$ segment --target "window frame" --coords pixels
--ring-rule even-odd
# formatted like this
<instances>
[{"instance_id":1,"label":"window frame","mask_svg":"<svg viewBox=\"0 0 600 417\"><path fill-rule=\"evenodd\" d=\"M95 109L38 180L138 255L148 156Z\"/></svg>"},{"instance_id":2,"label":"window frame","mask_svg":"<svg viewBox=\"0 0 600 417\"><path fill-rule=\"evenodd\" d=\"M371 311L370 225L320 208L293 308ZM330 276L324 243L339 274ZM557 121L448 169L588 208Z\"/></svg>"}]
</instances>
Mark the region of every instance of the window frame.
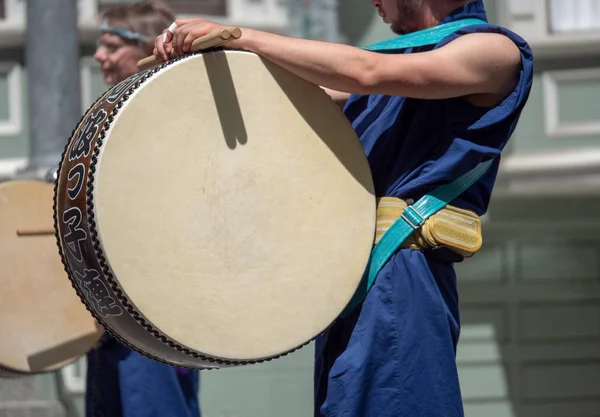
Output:
<instances>
[{"instance_id":1,"label":"window frame","mask_svg":"<svg viewBox=\"0 0 600 417\"><path fill-rule=\"evenodd\" d=\"M498 23L521 36L529 43L536 58L550 58L580 56L598 56L600 52L597 46L600 42L600 31L592 31L561 33L556 33L552 31L550 20L551 9L549 0L504 0L496 3L496 9L498 16Z\"/></svg>"},{"instance_id":2,"label":"window frame","mask_svg":"<svg viewBox=\"0 0 600 417\"><path fill-rule=\"evenodd\" d=\"M202 15L226 17L228 13L228 0L164 0L171 8L176 15ZM98 13L100 13L107 8L121 3L103 3L98 0Z\"/></svg>"}]
</instances>

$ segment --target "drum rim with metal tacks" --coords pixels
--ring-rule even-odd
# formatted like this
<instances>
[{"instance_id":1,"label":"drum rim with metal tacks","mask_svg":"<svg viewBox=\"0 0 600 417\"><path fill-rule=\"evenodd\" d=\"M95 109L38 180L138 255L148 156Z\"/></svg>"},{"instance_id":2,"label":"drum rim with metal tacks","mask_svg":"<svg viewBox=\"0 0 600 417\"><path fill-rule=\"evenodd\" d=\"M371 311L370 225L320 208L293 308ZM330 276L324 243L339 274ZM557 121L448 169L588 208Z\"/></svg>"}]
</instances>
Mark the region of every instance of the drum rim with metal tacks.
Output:
<instances>
[{"instance_id":1,"label":"drum rim with metal tacks","mask_svg":"<svg viewBox=\"0 0 600 417\"><path fill-rule=\"evenodd\" d=\"M308 343L328 327L342 310L358 286L369 257L375 231L375 200L372 180L365 154L352 128L343 114L321 89L298 78L279 67L250 52L232 51L220 51L200 53L179 58L152 70L137 75L133 81L129 80L130 86L116 104L113 111L97 127L103 132L98 134L101 139L94 143L89 153L89 170L84 177L87 188L85 194L85 206L90 243L99 264L97 274L102 274L107 283L107 289L112 290L118 302L122 307L119 318L127 315L133 317L135 321L163 343L167 349L176 350L201 360L221 365L254 363L279 357ZM212 109L208 104L203 113L212 113L214 127L203 126L204 131L210 130L214 138L221 129L239 129L232 134L238 139L237 144L227 140L227 133L223 133L218 144L209 143L203 145L218 147L214 152L219 155L219 166L211 168L216 171L225 165L232 172L244 163L247 170L257 177L263 173L256 168L253 172L249 168L261 153L254 154L254 159L244 160L243 152L252 152L248 149L258 149L259 145L255 132L270 132L270 135L263 135L264 138L276 136L268 130L274 125L283 132L294 123L293 134L305 140L292 139L291 133L286 133L288 142L284 144L272 142L265 146L281 146L278 150L278 155L288 154L289 160L277 167L283 172L283 167L290 172L303 169L307 172L300 182L312 185L305 190L293 183L293 174L286 186L296 185L295 192L286 196L291 202L282 200L285 193L278 191L277 198L288 205L287 213L281 214L273 210L268 214L281 220L277 227L277 231L286 230L287 236L295 236L295 240L285 240L301 247L303 252L311 254L302 265L297 261L289 270L304 268L314 274L316 270L310 270L311 264L319 265L318 270L326 271L327 278L322 278L320 284L322 288L307 289L306 294L312 291L317 295L334 300L335 307L327 306L325 302L316 302L311 309L303 313L309 317L313 310L318 310L326 318L318 325L311 323L305 327L312 330L306 332L293 343L284 348L285 343L281 343L279 350L275 349L265 354L260 354L244 355L238 350L236 354L222 354L193 346L186 337L186 332L198 322L206 323L197 317L183 325L181 330L174 331L156 323L159 319L157 310L152 310L156 304L148 301L160 294L165 294L165 290L144 297L151 292L141 282L134 284L127 281L122 272L133 255L124 255L120 242L127 247L131 247L130 241L142 246L151 236L138 241L127 239L134 239L134 232L126 230L128 224L140 223L145 215L143 211L128 213L120 212L120 216L113 215L122 207L129 206L135 202L126 198L136 193L134 184L129 189L126 180L119 183L114 179L130 178L160 190L160 198L166 198L166 184L170 183L170 179L161 180L161 175L166 175L168 170L164 169L155 171L151 168L142 173L139 169L132 171L120 159L125 153L118 153L129 146L138 150L135 157L152 155L149 149L145 154L143 143L137 143L135 138L126 135L133 123L127 112L133 113L134 109L140 110L156 121L159 115L154 113L159 108L150 109L148 103L154 99L161 104L165 114L164 106L168 105L167 94L158 90L180 78L193 68L195 76L201 79L202 69L211 66L204 74L205 80L196 80L198 87L188 83L177 91L174 85L170 87L178 92L169 91L172 96L181 101L187 90L204 86L202 92L210 88L219 91L215 98L208 94L197 101L212 104ZM272 105L263 98L268 96L277 103L272 110L277 113L277 119L272 117L266 125L248 116L253 111L250 99L254 103L264 100L261 105ZM293 224L290 207L296 207L299 214L302 210L309 213L315 224L311 226L297 220L292 231L286 229L287 225L283 220L287 215L287 220ZM297 301L291 298L285 306L273 307L273 311L280 309L281 314L289 314L285 317L293 323L293 318L300 310L296 305L293 309L290 305ZM244 92L240 83L245 80L243 85L250 85L248 77L261 87L261 98L251 97L252 93ZM223 192L211 200L207 197L204 202L194 193L194 207L198 210L208 201L216 201L223 196ZM144 130L144 123L136 127L145 141L153 130L160 131L160 125ZM194 312L198 305L190 305L191 296L175 307ZM256 303L260 304L262 299L260 293L253 298L248 295L241 304L249 305ZM163 144L157 140L152 146L159 150L161 157L169 152L169 146L159 147ZM65 176L59 173L58 187L64 201ZM202 337L198 336L195 341L208 340L209 331L220 331L207 325ZM160 251L154 254L152 246L155 242L144 247L146 253L152 253L150 260L160 257ZM232 313L229 318L223 319L223 323L233 323L232 316L243 322L242 313ZM296 297L304 290L295 281L288 287L281 283L282 288L296 288ZM243 117L243 124L233 124L231 114L236 112ZM278 185L272 185L269 190L262 186L251 189L256 192L274 192ZM121 137L128 137L131 144L122 139L120 143L110 134L115 134L122 128ZM227 345L242 345L244 340L249 340L252 334L246 334L248 339L237 339L236 344L230 338ZM195 155L200 155L202 150L189 146L185 151ZM197 227L194 232L206 238L208 232L201 227ZM248 136L245 143L240 139L239 132L246 128ZM185 299L190 288L179 291L177 299ZM267 291L279 282L270 281L270 285L262 285L260 290ZM314 162L309 158L295 160L297 154L308 155L318 160ZM233 299L238 288L231 286L227 295ZM261 255L272 263L277 256L268 253ZM322 254L327 248L332 252L326 263ZM155 269L160 269L160 265L144 271L147 279ZM335 280L330 276L337 275L337 282L327 287L327 279ZM328 162L319 165L320 171L315 170L319 157ZM265 194L264 201L276 200L273 194ZM131 343L136 350L146 353L144 347ZM286 125L281 127L277 125L279 117L285 119ZM135 201L149 197L139 191ZM105 319L100 318L101 323L110 329L112 325ZM309 197L319 202L314 204L318 211L308 203ZM231 198L230 203L242 205L244 201ZM158 287L164 283L155 278L152 285ZM214 320L218 319L218 313L213 315L206 313L205 318L210 317ZM205 276L202 291L207 292L207 279ZM221 226L226 229L228 223L236 223L231 218ZM182 127L182 138L191 131ZM221 174L231 179L233 175L229 171ZM271 161L271 166L264 170L274 169L277 162ZM145 206L152 205L151 201L144 200L141 205ZM120 272L113 271L114 264L119 264ZM294 251L282 250L289 258ZM183 139L171 137L169 144ZM243 229L244 225L239 219L236 227ZM293 327L298 328L304 324L298 320ZM252 208L246 208L246 215L249 219ZM144 175L153 178L148 182L143 182ZM273 317L257 311L256 316ZM160 167L159 157L151 160ZM271 246L269 251L276 250L283 245L278 244L277 248ZM219 314L223 315L231 309L222 309ZM268 337L266 329L259 339ZM270 340L271 344L280 343L276 338ZM249 180L245 182L247 188L253 187ZM253 254L257 254L258 247L255 242ZM350 264L346 272L337 272ZM252 330L259 334L259 324ZM175 115L166 118L174 123ZM203 305L212 302L205 297ZM101 106L93 109L92 113L98 112ZM142 230L149 229L152 223L145 223L147 227ZM285 269L286 265L278 264L278 268ZM162 213L161 219L171 219ZM302 227L306 227L308 231L303 235ZM315 188L314 195L309 192L310 188ZM265 242L275 235L264 237ZM200 280L199 275L194 275L196 282ZM292 150L286 149L292 145L297 147ZM254 289L248 289L247 294L253 293ZM285 328L280 324L272 328ZM245 326L252 325L250 318ZM318 294L326 289L326 295ZM112 213L113 217L108 220L110 216L105 213ZM235 238L235 233L231 233L229 237ZM285 312L286 307L294 313ZM249 316L255 312L245 311ZM319 104L317 112L315 108L315 103ZM158 358L169 362L169 358ZM333 227L330 223L340 222ZM326 177L332 183L327 185ZM191 174L187 181L191 184ZM295 197L300 193L306 193L299 197ZM177 320L187 316L182 314ZM219 181L208 182L214 185ZM236 88L227 90L226 86ZM240 186L236 191L242 193ZM89 299L83 301L90 305ZM122 339L128 335L120 334ZM305 238L310 244L303 243ZM71 170L75 163L70 163ZM265 178L273 173L266 173ZM210 265L207 260L203 265ZM228 75L226 69L232 70ZM57 207L59 214L62 208ZM256 345L262 348L259 341ZM237 110L233 102L238 104ZM126 224L118 223L125 220ZM270 178L280 178L275 175ZM160 206L161 211L166 206ZM218 311L214 307L211 311ZM216 336L216 343L220 342ZM63 162L68 158L63 157ZM229 149L225 149L225 143ZM159 206L155 205L154 210Z\"/></svg>"}]
</instances>

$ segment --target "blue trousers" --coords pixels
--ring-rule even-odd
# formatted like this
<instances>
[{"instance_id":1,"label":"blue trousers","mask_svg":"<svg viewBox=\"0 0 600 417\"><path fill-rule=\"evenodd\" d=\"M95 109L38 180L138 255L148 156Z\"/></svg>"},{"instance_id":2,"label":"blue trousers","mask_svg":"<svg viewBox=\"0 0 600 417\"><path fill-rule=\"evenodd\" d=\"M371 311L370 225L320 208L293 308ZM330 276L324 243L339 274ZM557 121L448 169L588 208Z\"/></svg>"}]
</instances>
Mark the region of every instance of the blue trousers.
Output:
<instances>
[{"instance_id":1,"label":"blue trousers","mask_svg":"<svg viewBox=\"0 0 600 417\"><path fill-rule=\"evenodd\" d=\"M105 337L105 341L97 348L88 353L87 387L86 392L86 417L201 417L198 400L199 380L199 371L179 369L150 359L132 350L110 337Z\"/></svg>"},{"instance_id":2,"label":"blue trousers","mask_svg":"<svg viewBox=\"0 0 600 417\"><path fill-rule=\"evenodd\" d=\"M422 252L404 249L394 255L381 271L362 305L349 316L336 321L330 329L315 341L315 417L460 417L464 416L456 364L456 348L460 331L456 277L452 264L430 260Z\"/></svg>"}]
</instances>

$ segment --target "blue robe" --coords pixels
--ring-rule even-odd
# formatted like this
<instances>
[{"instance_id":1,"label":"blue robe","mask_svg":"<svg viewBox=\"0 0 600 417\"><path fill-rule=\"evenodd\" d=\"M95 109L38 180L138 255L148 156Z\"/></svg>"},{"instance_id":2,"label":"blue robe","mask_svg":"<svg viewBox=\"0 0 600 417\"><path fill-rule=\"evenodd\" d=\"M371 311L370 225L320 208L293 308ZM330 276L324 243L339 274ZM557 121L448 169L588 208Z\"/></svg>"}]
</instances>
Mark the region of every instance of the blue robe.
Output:
<instances>
[{"instance_id":1,"label":"blue robe","mask_svg":"<svg viewBox=\"0 0 600 417\"><path fill-rule=\"evenodd\" d=\"M433 416L454 417L464 415L456 363L456 351L460 330L457 283L453 264L416 250L402 249L395 254L382 269L363 303L351 315L337 320L330 329L315 341L315 417L429 417ZM482 214L486 212L497 173L500 154L514 130L530 92L533 76L533 55L525 40L505 29L488 23L460 29L434 46L405 49L395 53L416 53L438 48L463 35L478 32L500 33L512 40L521 50L522 66L517 86L507 98L493 108L476 107L462 98L435 100L410 99L383 95L351 96L344 110L358 135L369 160L377 196L390 196L416 200L436 187L450 182L473 168L480 162L497 157L487 174L451 204ZM482 1L476 1L458 8L440 23L469 18L487 19Z\"/></svg>"},{"instance_id":2,"label":"blue robe","mask_svg":"<svg viewBox=\"0 0 600 417\"><path fill-rule=\"evenodd\" d=\"M88 353L88 362L86 396L86 417L201 417L198 399L199 383L199 371L175 368L148 358L130 349L110 336L105 336L102 344Z\"/></svg>"}]
</instances>

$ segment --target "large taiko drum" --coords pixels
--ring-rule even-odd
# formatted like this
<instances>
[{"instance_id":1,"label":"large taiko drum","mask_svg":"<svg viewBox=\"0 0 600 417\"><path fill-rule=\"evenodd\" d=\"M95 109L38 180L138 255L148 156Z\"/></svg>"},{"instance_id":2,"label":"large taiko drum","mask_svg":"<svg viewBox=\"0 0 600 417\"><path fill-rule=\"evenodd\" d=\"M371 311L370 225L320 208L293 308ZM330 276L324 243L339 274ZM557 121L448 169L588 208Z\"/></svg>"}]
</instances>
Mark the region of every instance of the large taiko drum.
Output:
<instances>
[{"instance_id":1,"label":"large taiko drum","mask_svg":"<svg viewBox=\"0 0 600 417\"><path fill-rule=\"evenodd\" d=\"M89 351L97 343L104 332L73 290L56 248L56 239L52 225L52 210L54 186L46 182L30 180L17 180L0 183L0 377L13 377L54 371L72 362Z\"/></svg>"},{"instance_id":2,"label":"large taiko drum","mask_svg":"<svg viewBox=\"0 0 600 417\"><path fill-rule=\"evenodd\" d=\"M112 88L91 107L75 131L63 155L56 188L55 225L60 237L60 250L72 280L86 304L105 327L121 341L151 358L178 366L204 368L241 365L276 358L305 345L329 327L354 295L368 262L375 235L376 203L369 165L357 137L345 116L322 90L251 52L217 50L180 57L153 69L140 72Z\"/></svg>"}]
</instances>

